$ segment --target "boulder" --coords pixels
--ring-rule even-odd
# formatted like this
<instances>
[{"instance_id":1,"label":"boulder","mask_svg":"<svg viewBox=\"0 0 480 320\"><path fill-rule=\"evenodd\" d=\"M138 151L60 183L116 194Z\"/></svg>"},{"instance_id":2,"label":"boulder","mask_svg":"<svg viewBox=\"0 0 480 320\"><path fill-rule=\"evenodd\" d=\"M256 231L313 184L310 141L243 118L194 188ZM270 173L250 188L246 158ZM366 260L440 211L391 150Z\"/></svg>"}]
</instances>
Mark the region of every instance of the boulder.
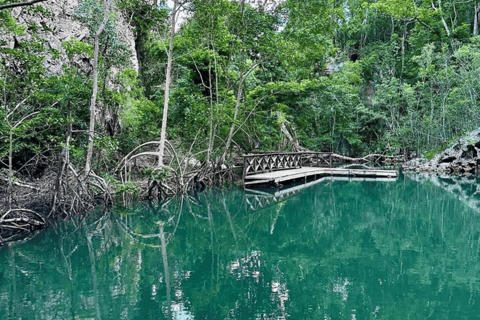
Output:
<instances>
[{"instance_id":1,"label":"boulder","mask_svg":"<svg viewBox=\"0 0 480 320\"><path fill-rule=\"evenodd\" d=\"M461 174L478 172L478 168L480 164L480 128L460 139L452 146L444 151L437 154L428 162L424 157L411 160L405 163L402 167L406 170L425 171L431 171Z\"/></svg>"}]
</instances>

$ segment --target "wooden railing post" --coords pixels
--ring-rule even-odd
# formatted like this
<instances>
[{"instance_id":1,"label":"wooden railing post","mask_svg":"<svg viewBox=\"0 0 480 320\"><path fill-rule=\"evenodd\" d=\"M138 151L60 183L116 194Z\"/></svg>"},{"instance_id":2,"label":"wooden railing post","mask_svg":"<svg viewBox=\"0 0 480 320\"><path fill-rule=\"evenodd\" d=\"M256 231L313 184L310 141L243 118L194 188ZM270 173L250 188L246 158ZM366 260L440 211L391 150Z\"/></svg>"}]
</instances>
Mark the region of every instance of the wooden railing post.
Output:
<instances>
[{"instance_id":1,"label":"wooden railing post","mask_svg":"<svg viewBox=\"0 0 480 320\"><path fill-rule=\"evenodd\" d=\"M247 166L246 156L244 154L243 159L243 166L242 181L243 187L245 190L245 181Z\"/></svg>"}]
</instances>

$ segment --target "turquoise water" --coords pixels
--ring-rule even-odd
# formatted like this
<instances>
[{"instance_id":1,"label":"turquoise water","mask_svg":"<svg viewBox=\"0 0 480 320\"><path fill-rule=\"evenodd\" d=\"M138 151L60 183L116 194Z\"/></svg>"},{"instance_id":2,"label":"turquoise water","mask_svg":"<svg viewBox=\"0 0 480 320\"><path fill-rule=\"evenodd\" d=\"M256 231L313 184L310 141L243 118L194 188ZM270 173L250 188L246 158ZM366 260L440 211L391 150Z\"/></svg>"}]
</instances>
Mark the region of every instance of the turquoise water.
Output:
<instances>
[{"instance_id":1,"label":"turquoise water","mask_svg":"<svg viewBox=\"0 0 480 320\"><path fill-rule=\"evenodd\" d=\"M169 203L144 203L93 215L82 221L63 223L37 234L32 240L0 247L0 319L310 319L477 319L480 313L480 215L474 204L476 180L466 187L459 184L460 192L440 187L428 180L419 182L407 179L395 182L324 181L283 200L261 195L246 194L243 190L210 191L173 200ZM463 196L461 190L467 190L471 198Z\"/></svg>"}]
</instances>

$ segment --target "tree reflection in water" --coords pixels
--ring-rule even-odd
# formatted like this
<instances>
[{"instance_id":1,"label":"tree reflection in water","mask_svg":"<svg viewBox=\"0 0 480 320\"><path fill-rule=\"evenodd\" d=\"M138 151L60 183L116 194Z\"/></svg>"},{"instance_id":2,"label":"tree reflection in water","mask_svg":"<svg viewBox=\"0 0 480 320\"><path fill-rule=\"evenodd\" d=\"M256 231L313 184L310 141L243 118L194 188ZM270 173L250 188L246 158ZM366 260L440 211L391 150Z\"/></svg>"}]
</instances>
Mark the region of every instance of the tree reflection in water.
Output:
<instances>
[{"instance_id":1,"label":"tree reflection in water","mask_svg":"<svg viewBox=\"0 0 480 320\"><path fill-rule=\"evenodd\" d=\"M60 224L24 242L9 245L0 249L0 314L2 319L313 319L430 318L440 319L475 317L480 311L476 301L479 291L480 216L472 208L466 194L451 193L426 180L418 182L407 176L403 181L386 183L325 181L286 199L270 201L271 206L255 211L250 210L244 190L216 190L172 200L166 203L154 202L115 208L111 213L92 215L83 220Z\"/></svg>"}]
</instances>

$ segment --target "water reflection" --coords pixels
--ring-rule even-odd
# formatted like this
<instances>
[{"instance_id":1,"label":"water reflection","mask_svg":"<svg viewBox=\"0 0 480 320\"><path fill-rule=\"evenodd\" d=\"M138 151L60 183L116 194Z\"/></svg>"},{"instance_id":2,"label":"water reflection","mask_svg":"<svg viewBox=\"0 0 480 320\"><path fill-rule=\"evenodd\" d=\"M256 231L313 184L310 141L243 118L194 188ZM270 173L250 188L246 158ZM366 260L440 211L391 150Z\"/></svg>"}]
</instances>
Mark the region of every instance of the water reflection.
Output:
<instances>
[{"instance_id":1,"label":"water reflection","mask_svg":"<svg viewBox=\"0 0 480 320\"><path fill-rule=\"evenodd\" d=\"M445 190L450 193L456 196L456 198L471 208L475 211L480 213L480 178L474 175L466 176L452 176L443 174L422 173L418 174L408 173L409 178L422 184L428 184L430 183Z\"/></svg>"},{"instance_id":2,"label":"water reflection","mask_svg":"<svg viewBox=\"0 0 480 320\"><path fill-rule=\"evenodd\" d=\"M0 319L301 319L425 319L475 318L479 313L478 295L480 288L480 217L463 198L426 180L418 182L407 176L403 181L385 183L369 181L324 181L293 193L288 197L278 198L262 208L251 209L253 195L268 197L276 195L246 193L242 190L218 190L164 202L141 203L127 208L116 208L113 212L89 216L86 220L60 224L28 241L0 248Z\"/></svg>"},{"instance_id":3,"label":"water reflection","mask_svg":"<svg viewBox=\"0 0 480 320\"><path fill-rule=\"evenodd\" d=\"M245 189L245 202L249 211L255 211L262 210L270 206L275 205L295 196L302 192L302 191L315 185L329 181L340 181L359 182L357 181L366 182L394 182L398 180L395 178L366 178L344 177L325 177L317 179L310 179L305 182L284 186L280 189L265 188L263 189L259 188L253 189Z\"/></svg>"}]
</instances>

